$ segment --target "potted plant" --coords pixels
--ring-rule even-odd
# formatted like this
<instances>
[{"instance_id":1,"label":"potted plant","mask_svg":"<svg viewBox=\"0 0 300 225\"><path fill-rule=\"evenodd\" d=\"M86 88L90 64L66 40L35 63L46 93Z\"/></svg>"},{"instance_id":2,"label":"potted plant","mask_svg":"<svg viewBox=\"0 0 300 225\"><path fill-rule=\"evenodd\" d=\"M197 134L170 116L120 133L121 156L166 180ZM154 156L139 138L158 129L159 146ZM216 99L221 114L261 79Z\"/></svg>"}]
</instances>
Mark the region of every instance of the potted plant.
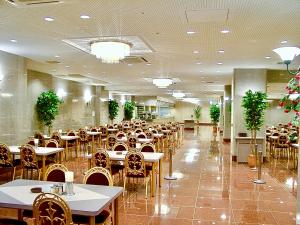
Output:
<instances>
[{"instance_id":1,"label":"potted plant","mask_svg":"<svg viewBox=\"0 0 300 225\"><path fill-rule=\"evenodd\" d=\"M124 119L127 120L131 120L133 118L133 114L135 106L135 103L132 101L126 101L124 105Z\"/></svg>"},{"instance_id":2,"label":"potted plant","mask_svg":"<svg viewBox=\"0 0 300 225\"><path fill-rule=\"evenodd\" d=\"M201 108L202 107L198 106L194 109L194 113L196 120L196 121L198 124L201 116Z\"/></svg>"},{"instance_id":3,"label":"potted plant","mask_svg":"<svg viewBox=\"0 0 300 225\"><path fill-rule=\"evenodd\" d=\"M62 102L53 90L49 90L49 91L41 93L37 100L36 107L36 109L39 121L41 121L44 125L48 127L48 133L50 136L53 121L58 114L59 112L59 106Z\"/></svg>"},{"instance_id":4,"label":"potted plant","mask_svg":"<svg viewBox=\"0 0 300 225\"><path fill-rule=\"evenodd\" d=\"M216 104L212 104L210 107L210 115L211 121L213 124L213 133L216 134L217 132L217 125L219 121L220 115L220 109L218 105Z\"/></svg>"},{"instance_id":5,"label":"potted plant","mask_svg":"<svg viewBox=\"0 0 300 225\"><path fill-rule=\"evenodd\" d=\"M254 147L256 144L256 137L257 131L259 131L263 125L264 121L264 114L267 107L267 103L266 101L267 97L266 93L260 92L253 92L250 90L248 90L243 97L242 102L242 106L244 109L244 117L246 125L246 129L251 131L250 155L248 157L248 164L251 168L256 166L256 158L257 160L256 153Z\"/></svg>"},{"instance_id":6,"label":"potted plant","mask_svg":"<svg viewBox=\"0 0 300 225\"><path fill-rule=\"evenodd\" d=\"M118 114L119 108L118 102L116 100L112 100L110 99L108 103L109 118L111 121L112 124L113 122L114 118L115 119Z\"/></svg>"}]
</instances>

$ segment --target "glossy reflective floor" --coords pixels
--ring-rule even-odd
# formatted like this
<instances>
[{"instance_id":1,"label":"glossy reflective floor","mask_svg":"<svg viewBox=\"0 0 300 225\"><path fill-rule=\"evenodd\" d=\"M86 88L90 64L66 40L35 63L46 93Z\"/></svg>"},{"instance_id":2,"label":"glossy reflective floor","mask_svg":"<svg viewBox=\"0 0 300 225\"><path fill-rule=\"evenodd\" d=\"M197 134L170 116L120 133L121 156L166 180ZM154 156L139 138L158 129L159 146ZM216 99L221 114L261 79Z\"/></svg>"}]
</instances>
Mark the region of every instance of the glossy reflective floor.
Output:
<instances>
[{"instance_id":1,"label":"glossy reflective floor","mask_svg":"<svg viewBox=\"0 0 300 225\"><path fill-rule=\"evenodd\" d=\"M255 185L252 181L257 174L249 170L248 165L232 163L230 153L230 144L224 144L213 141L211 135L212 127L202 127L196 132L186 131L183 144L174 156L174 174L179 179L175 181L168 181L164 180L161 188L157 190L156 197L145 199L144 194L144 189L142 185L130 185L130 190L120 204L120 221L122 225L198 225L222 224L238 225L247 224L251 225L262 224L295 225L296 197L296 174L287 168L289 165L286 160L272 160L263 167L263 178L267 183L263 185ZM68 168L76 172L76 180L81 183L83 172L88 168L84 160L67 162ZM0 210L0 214L4 215L15 216L15 210ZM167 173L168 164L167 159L164 164L164 174Z\"/></svg>"}]
</instances>

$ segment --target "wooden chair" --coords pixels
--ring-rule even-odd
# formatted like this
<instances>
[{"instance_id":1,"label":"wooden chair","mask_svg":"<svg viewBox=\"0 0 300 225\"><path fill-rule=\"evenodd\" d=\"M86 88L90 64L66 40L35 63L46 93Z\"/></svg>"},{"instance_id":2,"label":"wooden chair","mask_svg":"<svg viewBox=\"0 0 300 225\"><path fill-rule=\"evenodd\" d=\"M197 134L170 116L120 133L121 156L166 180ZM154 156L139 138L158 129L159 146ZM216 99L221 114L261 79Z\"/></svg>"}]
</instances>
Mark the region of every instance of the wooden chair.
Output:
<instances>
[{"instance_id":1,"label":"wooden chair","mask_svg":"<svg viewBox=\"0 0 300 225\"><path fill-rule=\"evenodd\" d=\"M62 198L55 194L49 193L44 193L37 196L33 203L33 207L34 223L36 225L73 225L72 218L72 214L70 209L68 205Z\"/></svg>"},{"instance_id":2,"label":"wooden chair","mask_svg":"<svg viewBox=\"0 0 300 225\"><path fill-rule=\"evenodd\" d=\"M59 146L59 144L57 140L55 139L50 139L50 140L46 142L45 147L58 148ZM48 155L46 160L46 164L55 163L53 162L57 161L56 159L56 155L57 155L55 152L54 154Z\"/></svg>"},{"instance_id":3,"label":"wooden chair","mask_svg":"<svg viewBox=\"0 0 300 225\"><path fill-rule=\"evenodd\" d=\"M6 171L6 170L10 170L11 172L11 180L14 180L15 178L15 174L16 168L12 159L11 154L9 148L6 144L2 143L0 143L0 169Z\"/></svg>"},{"instance_id":4,"label":"wooden chair","mask_svg":"<svg viewBox=\"0 0 300 225\"><path fill-rule=\"evenodd\" d=\"M288 158L289 160L289 150L288 152L289 148L288 139L287 135L283 134L280 134L278 137L277 143L276 141L274 147L275 158L278 158L278 150L279 152L279 158L282 154L287 153Z\"/></svg>"},{"instance_id":5,"label":"wooden chair","mask_svg":"<svg viewBox=\"0 0 300 225\"><path fill-rule=\"evenodd\" d=\"M45 146L45 139L43 135L40 131L36 131L34 134L34 138L36 139L40 139L39 140L38 146L41 147Z\"/></svg>"},{"instance_id":6,"label":"wooden chair","mask_svg":"<svg viewBox=\"0 0 300 225\"><path fill-rule=\"evenodd\" d=\"M83 183L86 184L98 185L113 186L113 181L110 172L106 169L102 167L94 167L87 171L83 179ZM112 224L111 207L110 205L109 208L103 210L100 214L95 217L95 224L98 225L110 225ZM75 215L73 215L73 220L75 224L89 224L89 217L85 216Z\"/></svg>"},{"instance_id":7,"label":"wooden chair","mask_svg":"<svg viewBox=\"0 0 300 225\"><path fill-rule=\"evenodd\" d=\"M106 146L107 150L112 150L113 147L117 141L116 135L114 134L109 134L107 137L107 142Z\"/></svg>"},{"instance_id":8,"label":"wooden chair","mask_svg":"<svg viewBox=\"0 0 300 225\"><path fill-rule=\"evenodd\" d=\"M153 144L149 143L145 143L141 145L141 147L140 151L143 152L154 152L152 153L156 152L155 147Z\"/></svg>"},{"instance_id":9,"label":"wooden chair","mask_svg":"<svg viewBox=\"0 0 300 225\"><path fill-rule=\"evenodd\" d=\"M126 137L126 133L122 131L119 131L116 135L117 138L121 138Z\"/></svg>"},{"instance_id":10,"label":"wooden chair","mask_svg":"<svg viewBox=\"0 0 300 225\"><path fill-rule=\"evenodd\" d=\"M136 143L137 145L138 139L134 136L129 136L128 139L128 147L130 148L134 148L135 150L136 146Z\"/></svg>"},{"instance_id":11,"label":"wooden chair","mask_svg":"<svg viewBox=\"0 0 300 225\"><path fill-rule=\"evenodd\" d=\"M146 131L145 134L148 139L153 139L153 133L150 131Z\"/></svg>"},{"instance_id":12,"label":"wooden chair","mask_svg":"<svg viewBox=\"0 0 300 225\"><path fill-rule=\"evenodd\" d=\"M151 182L151 174L148 170L147 172L146 168L143 154L140 152L136 152L130 151L126 154L125 161L125 166L124 185L124 190L126 190L127 179L128 181L130 177L131 178L142 179L144 180L145 190L145 198L147 198L148 186L150 180Z\"/></svg>"},{"instance_id":13,"label":"wooden chair","mask_svg":"<svg viewBox=\"0 0 300 225\"><path fill-rule=\"evenodd\" d=\"M40 176L41 172L37 161L35 152L34 148L30 145L28 144L26 144L20 147L21 172L21 178L24 179L32 179L35 172L36 174L37 172L37 179L40 180ZM30 178L29 175L29 171L30 173Z\"/></svg>"},{"instance_id":14,"label":"wooden chair","mask_svg":"<svg viewBox=\"0 0 300 225\"><path fill-rule=\"evenodd\" d=\"M79 141L80 151L82 151L84 155L87 153L87 146L90 140L89 141L89 137L86 130L82 129L79 129L78 131Z\"/></svg>"},{"instance_id":15,"label":"wooden chair","mask_svg":"<svg viewBox=\"0 0 300 225\"><path fill-rule=\"evenodd\" d=\"M69 171L68 170L67 167L61 164L54 164L50 166L49 166L47 170L46 171L44 179L46 181L59 182L64 183L65 181L65 172Z\"/></svg>"},{"instance_id":16,"label":"wooden chair","mask_svg":"<svg viewBox=\"0 0 300 225\"><path fill-rule=\"evenodd\" d=\"M100 133L101 131L100 140L100 147L102 148L106 148L107 135L108 135L107 127L100 127Z\"/></svg>"},{"instance_id":17,"label":"wooden chair","mask_svg":"<svg viewBox=\"0 0 300 225\"><path fill-rule=\"evenodd\" d=\"M50 139L53 139L57 141L59 146L62 146L61 134L57 131L56 131L52 133Z\"/></svg>"},{"instance_id":18,"label":"wooden chair","mask_svg":"<svg viewBox=\"0 0 300 225\"><path fill-rule=\"evenodd\" d=\"M115 144L112 148L113 151L128 151L128 146L124 143L115 143Z\"/></svg>"},{"instance_id":19,"label":"wooden chair","mask_svg":"<svg viewBox=\"0 0 300 225\"><path fill-rule=\"evenodd\" d=\"M135 129L134 133L137 135L138 134L144 131L140 128L136 128L138 129Z\"/></svg>"}]
</instances>

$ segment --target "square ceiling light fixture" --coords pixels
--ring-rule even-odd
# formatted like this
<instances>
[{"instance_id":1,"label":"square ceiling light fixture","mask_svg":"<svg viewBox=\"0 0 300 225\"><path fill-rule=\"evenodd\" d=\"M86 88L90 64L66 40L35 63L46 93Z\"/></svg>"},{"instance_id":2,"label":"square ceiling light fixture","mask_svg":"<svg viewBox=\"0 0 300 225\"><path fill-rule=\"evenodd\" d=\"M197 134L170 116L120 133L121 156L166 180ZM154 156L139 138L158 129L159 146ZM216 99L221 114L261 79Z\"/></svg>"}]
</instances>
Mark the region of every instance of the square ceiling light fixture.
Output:
<instances>
[{"instance_id":1,"label":"square ceiling light fixture","mask_svg":"<svg viewBox=\"0 0 300 225\"><path fill-rule=\"evenodd\" d=\"M185 11L186 15L187 22L190 23L200 23L219 22L226 22L229 18L229 9L212 9L202 8L204 9L193 10L189 10Z\"/></svg>"},{"instance_id":2,"label":"square ceiling light fixture","mask_svg":"<svg viewBox=\"0 0 300 225\"><path fill-rule=\"evenodd\" d=\"M109 36L105 37L97 37L83 38L69 39L65 39L62 41L78 49L90 54L96 55L96 57L102 60L102 63L118 63L127 57L138 56L153 52L152 48L147 44L140 37L136 36Z\"/></svg>"}]
</instances>

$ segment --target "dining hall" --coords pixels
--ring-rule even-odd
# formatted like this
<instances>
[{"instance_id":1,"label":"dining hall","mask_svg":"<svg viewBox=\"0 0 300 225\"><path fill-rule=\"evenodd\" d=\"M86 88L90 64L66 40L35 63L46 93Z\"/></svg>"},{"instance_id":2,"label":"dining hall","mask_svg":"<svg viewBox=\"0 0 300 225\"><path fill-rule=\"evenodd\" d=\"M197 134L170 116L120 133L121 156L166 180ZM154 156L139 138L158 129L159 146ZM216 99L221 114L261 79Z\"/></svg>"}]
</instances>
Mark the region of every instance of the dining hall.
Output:
<instances>
[{"instance_id":1,"label":"dining hall","mask_svg":"<svg viewBox=\"0 0 300 225\"><path fill-rule=\"evenodd\" d=\"M0 0L0 225L292 225L300 225L299 149L300 103L300 2L295 0L70 0Z\"/></svg>"}]
</instances>

